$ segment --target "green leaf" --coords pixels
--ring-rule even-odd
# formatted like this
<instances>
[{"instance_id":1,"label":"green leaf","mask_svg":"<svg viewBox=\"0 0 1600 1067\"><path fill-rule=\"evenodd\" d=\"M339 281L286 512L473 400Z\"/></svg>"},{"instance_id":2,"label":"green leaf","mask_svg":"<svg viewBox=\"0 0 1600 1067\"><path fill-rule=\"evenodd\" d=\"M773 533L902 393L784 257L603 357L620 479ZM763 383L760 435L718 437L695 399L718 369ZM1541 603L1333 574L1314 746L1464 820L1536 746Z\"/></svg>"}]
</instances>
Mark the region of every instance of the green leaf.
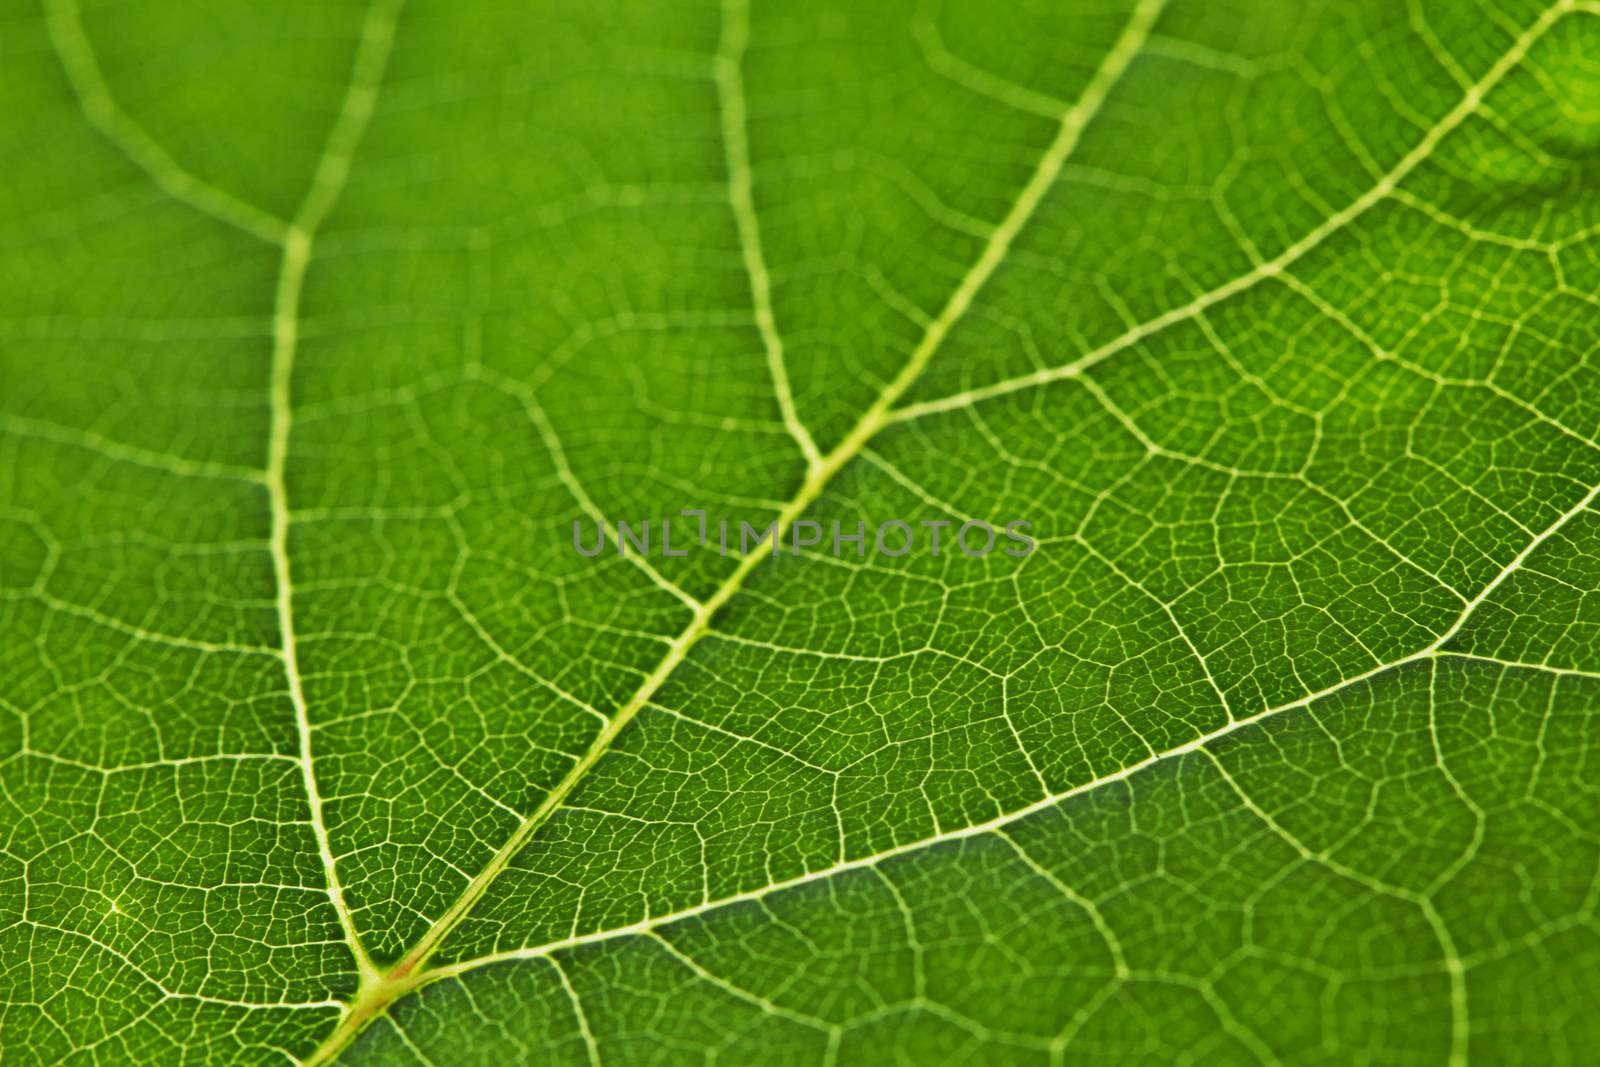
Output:
<instances>
[{"instance_id":1,"label":"green leaf","mask_svg":"<svg viewBox=\"0 0 1600 1067\"><path fill-rule=\"evenodd\" d=\"M7 11L0 66L0 841L0 1056L22 1063L1579 1063L1600 1043L1600 776L1600 374L1600 5L1509 0L1112 0L1095 6L916 0L557 4L45 1ZM575 552L572 532L602 519L690 531L700 509L714 534L682 555ZM968 555L952 539L962 522L1028 522L1036 550ZM714 549L716 521L784 531L743 555ZM919 539L904 556L878 550L871 531L898 519Z\"/></svg>"}]
</instances>

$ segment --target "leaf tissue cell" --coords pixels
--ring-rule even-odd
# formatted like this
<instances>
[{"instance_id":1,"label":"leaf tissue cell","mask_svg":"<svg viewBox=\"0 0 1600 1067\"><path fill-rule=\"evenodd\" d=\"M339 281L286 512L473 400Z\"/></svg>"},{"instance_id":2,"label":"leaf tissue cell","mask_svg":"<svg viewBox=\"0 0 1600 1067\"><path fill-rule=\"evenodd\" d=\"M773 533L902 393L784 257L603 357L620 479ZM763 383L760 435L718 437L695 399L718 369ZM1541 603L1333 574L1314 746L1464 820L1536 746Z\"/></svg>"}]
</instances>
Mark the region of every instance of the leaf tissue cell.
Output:
<instances>
[{"instance_id":1,"label":"leaf tissue cell","mask_svg":"<svg viewBox=\"0 0 1600 1067\"><path fill-rule=\"evenodd\" d=\"M1600 785L1600 182L1600 5L1591 0L1123 0L1054 4L957 0L225 3L18 0L3 15L0 222L0 1059L9 1064L585 1065L1586 1064L1600 1045Z\"/></svg>"}]
</instances>

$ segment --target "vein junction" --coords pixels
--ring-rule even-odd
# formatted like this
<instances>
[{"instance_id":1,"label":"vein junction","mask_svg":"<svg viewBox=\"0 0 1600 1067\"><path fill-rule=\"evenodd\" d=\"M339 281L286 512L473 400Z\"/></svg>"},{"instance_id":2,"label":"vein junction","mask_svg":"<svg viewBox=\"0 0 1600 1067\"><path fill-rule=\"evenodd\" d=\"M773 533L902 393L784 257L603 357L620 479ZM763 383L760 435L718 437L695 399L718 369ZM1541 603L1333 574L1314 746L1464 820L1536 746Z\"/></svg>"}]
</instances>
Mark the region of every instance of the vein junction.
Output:
<instances>
[{"instance_id":1,"label":"vein junction","mask_svg":"<svg viewBox=\"0 0 1600 1067\"><path fill-rule=\"evenodd\" d=\"M1302 286L1289 269L1375 206L1400 195L1399 185L1480 109L1487 92L1510 73L1557 20L1582 6L1562 0L1528 28L1447 115L1365 193L1270 260L1255 254L1251 271L1137 326L1069 363L936 399L902 404L1059 180L1087 128L1150 36L1163 5L1141 2L1075 103L1062 109L1038 94L992 82L948 53L930 30L922 43L940 69L1033 114L1051 113L1057 130L1008 211L986 234L981 249L937 315L926 321L907 361L835 447L824 453L800 417L771 295L771 282L755 210L742 65L749 38L748 13L742 0L727 0L714 71L727 167L727 187L756 321L785 430L806 462L806 477L779 514L780 537L760 544L707 598L695 599L644 564L653 582L677 596L691 616L631 698L605 720L588 749L397 965L382 970L367 956L341 886L313 765L312 726L298 657L290 535L295 520L288 475L294 417L291 390L301 326L301 296L319 230L338 197L376 99L400 7L397 0L379 0L369 13L349 87L305 198L291 220L278 220L183 172L112 100L85 38L74 0L50 0L50 32L91 122L168 193L198 210L283 248L271 323L270 438L264 471L191 464L79 434L74 442L137 463L192 476L237 478L264 486L270 505L269 549L275 581L279 649L244 650L277 655L283 663L299 741L295 762L303 781L328 892L361 975L361 988L333 1034L308 1062L331 1060L371 1020L397 998L429 982L503 960L544 958L563 948L652 930L674 921L886 860L935 843L991 833L1062 800L1129 777L1161 760L1201 750L1223 736L1407 664L1462 655L1446 648L1474 612L1546 542L1594 504L1595 488L1528 540L1524 549L1464 603L1454 622L1426 646L1291 702L1271 707L1004 815L872 854L848 858L795 878L603 931L437 966L429 964L441 944L681 665L787 528L821 497L837 474L886 429L1063 380L1083 379L1094 366L1271 278ZM592 512L540 410L529 407L573 494ZM59 428L29 424L21 432L60 437ZM219 646L188 642L202 652ZM182 638L144 635L174 644Z\"/></svg>"},{"instance_id":2,"label":"vein junction","mask_svg":"<svg viewBox=\"0 0 1600 1067\"><path fill-rule=\"evenodd\" d=\"M1077 101L1059 115L1057 132L1004 218L992 230L979 253L896 376L834 449L821 454L798 416L785 367L753 205L739 62L747 41L746 11L738 0L725 4L725 34L715 62L733 201L757 317L785 426L808 462L807 478L777 518L781 532L815 502L835 475L889 425L968 406L1015 391L1081 376L1088 368L1267 279L1284 275L1288 267L1395 192L1401 181L1478 109L1486 93L1520 63L1531 47L1573 5L1560 3L1537 20L1439 122L1371 189L1271 260L1258 259L1253 271L1160 316L1064 366L942 399L897 406L971 305L1056 182L1080 138L1146 40L1163 6L1160 2L1141 3ZM544 958L564 948L652 930L671 922L883 861L933 844L991 833L1068 798L1127 778L1160 761L1199 751L1231 733L1408 664L1453 655L1444 649L1477 607L1518 570L1533 551L1594 502L1593 489L1539 534L1464 606L1451 626L1425 647L1287 703L1235 720L1192 740L1004 815L876 853L848 859L791 879L616 928L429 968L428 960L528 842L707 633L715 613L732 598L772 548L764 541L707 599L693 606L690 624L669 644L667 654L631 698L604 726L586 752L450 908L386 977L370 989L311 1062L333 1057L365 1023L396 998L433 981L504 960Z\"/></svg>"}]
</instances>

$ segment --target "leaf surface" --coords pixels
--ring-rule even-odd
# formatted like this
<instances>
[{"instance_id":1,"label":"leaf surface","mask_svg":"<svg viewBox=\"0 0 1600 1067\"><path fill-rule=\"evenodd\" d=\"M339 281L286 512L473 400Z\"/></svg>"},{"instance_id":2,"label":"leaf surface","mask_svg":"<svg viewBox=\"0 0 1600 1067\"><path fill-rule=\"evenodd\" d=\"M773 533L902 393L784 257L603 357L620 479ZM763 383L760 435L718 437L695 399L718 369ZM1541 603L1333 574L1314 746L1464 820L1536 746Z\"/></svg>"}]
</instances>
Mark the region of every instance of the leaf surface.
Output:
<instances>
[{"instance_id":1,"label":"leaf surface","mask_svg":"<svg viewBox=\"0 0 1600 1067\"><path fill-rule=\"evenodd\" d=\"M7 12L0 245L0 1053L19 1062L592 1063L1580 1063L1597 1042L1600 717L1600 387L1593 356L1600 287L1600 9L1589 3L1119 1L1093 7L930 2L825 3L128 5L52 0ZM579 555L573 524L676 519L685 507L753 528L819 523L815 550ZM969 556L952 542L964 521L1030 522L1036 552ZM871 530L894 518L920 532L915 552L880 552Z\"/></svg>"}]
</instances>

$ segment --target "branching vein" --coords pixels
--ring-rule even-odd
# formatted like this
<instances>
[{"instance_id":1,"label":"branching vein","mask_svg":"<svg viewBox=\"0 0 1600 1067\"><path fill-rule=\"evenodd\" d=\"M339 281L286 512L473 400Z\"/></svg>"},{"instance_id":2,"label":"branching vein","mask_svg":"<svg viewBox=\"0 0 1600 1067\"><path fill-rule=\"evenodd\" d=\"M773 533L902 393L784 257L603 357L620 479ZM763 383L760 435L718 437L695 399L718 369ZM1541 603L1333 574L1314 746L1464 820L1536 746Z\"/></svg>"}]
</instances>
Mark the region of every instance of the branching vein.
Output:
<instances>
[{"instance_id":1,"label":"branching vein","mask_svg":"<svg viewBox=\"0 0 1600 1067\"><path fill-rule=\"evenodd\" d=\"M289 228L281 219L197 177L178 163L136 122L117 103L107 87L93 49L84 30L77 0L44 0L50 38L89 122L172 198L272 244L282 244L287 237Z\"/></svg>"},{"instance_id":2,"label":"branching vein","mask_svg":"<svg viewBox=\"0 0 1600 1067\"><path fill-rule=\"evenodd\" d=\"M376 0L365 22L347 93L327 140L307 194L286 235L274 302L270 388L271 419L266 481L271 515L269 544L276 584L276 608L285 670L298 733L301 772L311 811L311 821L331 900L365 984L376 978L377 970L363 948L339 880L313 764L311 723L299 663L294 617L292 568L287 544L292 519L286 477L292 423L292 387L301 297L316 232L335 202L348 173L356 146L373 112L402 0Z\"/></svg>"},{"instance_id":3,"label":"branching vein","mask_svg":"<svg viewBox=\"0 0 1600 1067\"><path fill-rule=\"evenodd\" d=\"M513 834L452 905L389 973L369 986L342 1024L307 1062L315 1065L336 1056L365 1024L394 999L417 986L426 963L461 920L475 906L532 835L544 825L625 728L680 665L692 647L708 632L713 617L742 587L749 574L765 560L790 524L813 504L838 471L858 455L873 437L890 422L890 409L914 383L998 267L1055 182L1081 136L1136 55L1166 0L1142 0L1077 102L1060 117L1058 129L1018 197L899 372L836 448L811 465L798 493L777 517L779 537L761 541L738 565L713 594L694 610L689 624L669 645L667 654L532 815Z\"/></svg>"}]
</instances>

